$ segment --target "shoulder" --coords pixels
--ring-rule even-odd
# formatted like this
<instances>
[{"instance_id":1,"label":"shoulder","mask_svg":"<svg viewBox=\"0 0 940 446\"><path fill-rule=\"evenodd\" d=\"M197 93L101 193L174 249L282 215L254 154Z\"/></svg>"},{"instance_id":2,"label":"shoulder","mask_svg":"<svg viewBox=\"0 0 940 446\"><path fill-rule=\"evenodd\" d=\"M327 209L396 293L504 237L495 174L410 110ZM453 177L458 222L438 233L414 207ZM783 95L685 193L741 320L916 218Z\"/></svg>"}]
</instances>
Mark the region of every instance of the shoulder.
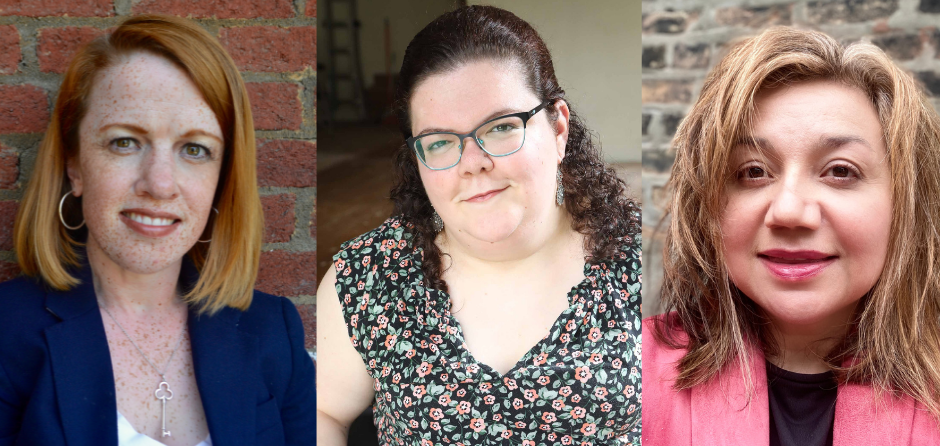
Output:
<instances>
[{"instance_id":1,"label":"shoulder","mask_svg":"<svg viewBox=\"0 0 940 446\"><path fill-rule=\"evenodd\" d=\"M670 381L670 388L678 374L676 366L687 351L682 348L671 348L659 335L671 336L679 342L684 342L687 338L685 334L674 320L675 314L669 313L648 317L643 320L643 331L644 335L643 354L644 374L649 371L651 377L655 377L657 381Z\"/></svg>"},{"instance_id":2,"label":"shoulder","mask_svg":"<svg viewBox=\"0 0 940 446\"><path fill-rule=\"evenodd\" d=\"M626 262L630 263L634 262L638 262L641 256L642 248L642 235L638 233L632 235L620 237L618 238L619 244L619 249L613 260L616 262Z\"/></svg>"},{"instance_id":3,"label":"shoulder","mask_svg":"<svg viewBox=\"0 0 940 446\"><path fill-rule=\"evenodd\" d=\"M46 296L49 291L43 282L26 276L0 283L0 399L15 406L21 403L25 404L24 395L28 396L37 379L43 379L43 369L47 367L51 352L46 336L46 330L61 321L46 308ZM4 393L12 388L17 390L14 394Z\"/></svg>"},{"instance_id":4,"label":"shoulder","mask_svg":"<svg viewBox=\"0 0 940 446\"><path fill-rule=\"evenodd\" d=\"M306 438L308 443L314 440L309 428L315 421L316 403L314 363L304 346L306 338L302 322L296 305L289 299L255 290L252 302L248 309L242 311L237 323L239 331L257 338L258 350L254 362L260 365L260 375L267 391L277 401L262 404L273 409L262 411L262 405L258 405L259 423L263 412L270 416L270 411L275 408L280 411L281 422L288 439ZM249 374L251 370L244 370L239 373Z\"/></svg>"},{"instance_id":5,"label":"shoulder","mask_svg":"<svg viewBox=\"0 0 940 446\"><path fill-rule=\"evenodd\" d=\"M675 392L674 387L678 374L678 364L687 351L683 348L672 348L661 338L661 334L672 337L681 342L685 336L673 321L674 314L652 316L643 320L643 343L642 358L644 382L644 391L649 395L655 395L657 398L645 398L647 402L655 405L655 401L669 401L688 391Z\"/></svg>"},{"instance_id":6,"label":"shoulder","mask_svg":"<svg viewBox=\"0 0 940 446\"><path fill-rule=\"evenodd\" d=\"M253 296L252 302L248 309L244 310L240 316L238 324L241 329L250 331L260 335L282 335L286 334L285 330L300 322L298 311L294 303L285 297L278 296L255 290Z\"/></svg>"},{"instance_id":7,"label":"shoulder","mask_svg":"<svg viewBox=\"0 0 940 446\"><path fill-rule=\"evenodd\" d=\"M381 258L398 257L411 251L411 241L413 237L413 226L399 217L392 217L383 222L380 226L342 244L340 250L334 257L334 265L337 275L341 275L348 268L364 268L377 265L374 261Z\"/></svg>"},{"instance_id":8,"label":"shoulder","mask_svg":"<svg viewBox=\"0 0 940 446\"><path fill-rule=\"evenodd\" d=\"M287 298L261 292L256 290L251 305L245 310L227 308L217 315L224 324L234 323L240 334L256 339L262 367L269 375L289 379L298 355L309 359L305 346L306 337L302 320L295 304ZM222 314L228 311L236 312L235 316Z\"/></svg>"},{"instance_id":9,"label":"shoulder","mask_svg":"<svg viewBox=\"0 0 940 446\"><path fill-rule=\"evenodd\" d=\"M642 352L643 376L643 443L683 444L682 439L688 439L691 422L691 389L675 390L674 386L678 373L677 365L686 352L686 349L675 349L661 341L655 330L674 330L671 321L673 314L651 316L643 320L643 348ZM684 333L672 331L672 334L681 337Z\"/></svg>"},{"instance_id":10,"label":"shoulder","mask_svg":"<svg viewBox=\"0 0 940 446\"><path fill-rule=\"evenodd\" d=\"M360 300L374 299L385 295L384 291L406 285L405 277L412 277L416 280L420 280L420 274L415 274L420 268L420 251L416 254L412 241L414 237L412 225L398 217L394 217L385 221L382 225L343 244L341 249L334 257L335 287L338 296L342 299L347 310L351 303L361 304Z\"/></svg>"},{"instance_id":11,"label":"shoulder","mask_svg":"<svg viewBox=\"0 0 940 446\"><path fill-rule=\"evenodd\" d=\"M405 220L400 215L386 220L378 227L342 244L340 252L354 252L363 250L371 247L384 245L388 246L392 241L397 242L401 240L409 240L413 238L413 225Z\"/></svg>"},{"instance_id":12,"label":"shoulder","mask_svg":"<svg viewBox=\"0 0 940 446\"><path fill-rule=\"evenodd\" d=\"M610 258L600 260L600 263L607 264L612 272L619 276L623 275L623 281L637 282L637 286L641 280L642 266L641 258L642 246L642 239L641 234L635 234L631 235L624 235L616 237L615 248Z\"/></svg>"},{"instance_id":13,"label":"shoulder","mask_svg":"<svg viewBox=\"0 0 940 446\"><path fill-rule=\"evenodd\" d=\"M20 277L0 283L0 337L7 337L2 335L10 331L22 332L29 324L49 320L51 315L45 309L45 297L48 289L41 281L27 276Z\"/></svg>"},{"instance_id":14,"label":"shoulder","mask_svg":"<svg viewBox=\"0 0 940 446\"><path fill-rule=\"evenodd\" d=\"M613 286L620 294L620 298L633 307L639 320L640 306L640 299L642 287L642 266L640 250L641 241L638 235L634 237L618 239L620 245L611 258L605 259L599 262L591 262L591 270L598 270L600 275L605 278L607 288Z\"/></svg>"},{"instance_id":15,"label":"shoulder","mask_svg":"<svg viewBox=\"0 0 940 446\"><path fill-rule=\"evenodd\" d=\"M45 295L46 287L37 279L26 276L22 276L0 283L0 298L5 306L8 299L14 299L22 297L40 297Z\"/></svg>"}]
</instances>

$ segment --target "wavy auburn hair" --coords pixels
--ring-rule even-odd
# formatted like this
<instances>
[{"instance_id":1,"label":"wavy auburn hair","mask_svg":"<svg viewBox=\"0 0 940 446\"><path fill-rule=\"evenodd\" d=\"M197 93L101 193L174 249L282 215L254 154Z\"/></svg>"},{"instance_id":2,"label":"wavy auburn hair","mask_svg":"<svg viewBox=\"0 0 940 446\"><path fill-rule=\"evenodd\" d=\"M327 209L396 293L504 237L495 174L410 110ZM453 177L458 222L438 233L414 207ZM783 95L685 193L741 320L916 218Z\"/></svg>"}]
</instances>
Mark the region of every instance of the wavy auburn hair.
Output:
<instances>
[{"instance_id":1,"label":"wavy auburn hair","mask_svg":"<svg viewBox=\"0 0 940 446\"><path fill-rule=\"evenodd\" d=\"M677 390L694 387L715 378L723 368L736 362L747 374L749 349L754 346L770 357L779 352L768 321L758 306L731 284L722 251L722 230L720 223L726 181L733 169L728 160L736 142L748 139L755 116L755 95L764 89L818 79L835 81L861 90L872 103L882 126L892 180L893 211L887 258L878 282L859 302L849 334L824 358L842 382L872 384L879 393L904 393L922 403L933 415L940 417L940 324L940 207L935 199L940 193L940 120L916 82L873 44L859 43L844 47L824 33L774 27L737 45L707 76L700 97L679 128L674 141L676 156L669 183L672 195L667 215L671 217L666 235L662 295L665 311L675 311L658 325L653 335L673 347L688 349L678 365Z\"/></svg>"},{"instance_id":2,"label":"wavy auburn hair","mask_svg":"<svg viewBox=\"0 0 940 446\"><path fill-rule=\"evenodd\" d=\"M566 101L565 92L558 84L548 48L531 25L508 11L488 6L469 6L441 15L417 34L409 44L403 59L396 95L395 106L403 138L411 137L410 102L416 87L430 76L456 70L469 63L482 60L494 60L505 64L506 69L521 69L530 90L542 101ZM569 131L565 156L560 166L565 191L564 208L572 216L574 230L586 235L585 250L590 253L589 261L599 261L612 258L624 242L629 243L640 230L639 220L640 210L636 203L627 197L625 183L603 161L600 150L590 133L569 102ZM390 196L394 203L394 214L402 216L415 226L416 246L424 250L423 268L429 286L447 291L447 284L442 279L442 253L434 242L437 234L432 225L433 210L419 175L418 162L413 150L404 144L395 155L396 180ZM558 119L558 111L553 107L547 107L550 122Z\"/></svg>"},{"instance_id":3,"label":"wavy auburn hair","mask_svg":"<svg viewBox=\"0 0 940 446\"><path fill-rule=\"evenodd\" d=\"M257 189L255 155L255 141L251 110L245 85L232 59L214 37L191 21L171 16L145 15L128 19L109 34L99 37L81 49L74 57L64 75L49 125L39 149L34 172L30 179L15 222L14 244L20 266L26 275L39 277L54 289L67 290L80 282L68 270L80 264L77 248L87 236L87 228L71 232L61 225L58 215L59 199L71 189L66 173L66 163L79 155L79 125L85 115L90 94L102 71L119 63L133 53L144 52L164 57L188 74L217 118L223 131L225 145L222 169L213 204L218 210L214 223L203 237L210 236L212 243L197 243L188 253L200 272L200 278L184 297L189 303L198 305L202 311L214 312L226 306L245 309L250 305L259 262L263 225L263 216ZM81 210L74 200L66 200L70 205L62 210L67 221L82 221Z\"/></svg>"}]
</instances>

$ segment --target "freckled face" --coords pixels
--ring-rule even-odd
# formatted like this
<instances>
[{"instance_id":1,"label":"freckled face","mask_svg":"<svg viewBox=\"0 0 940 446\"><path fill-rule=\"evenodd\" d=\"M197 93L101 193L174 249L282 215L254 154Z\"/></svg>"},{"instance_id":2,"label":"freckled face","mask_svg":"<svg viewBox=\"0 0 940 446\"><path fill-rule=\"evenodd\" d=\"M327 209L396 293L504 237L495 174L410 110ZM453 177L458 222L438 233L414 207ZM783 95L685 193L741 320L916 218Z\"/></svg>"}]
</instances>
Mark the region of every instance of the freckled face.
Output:
<instances>
[{"instance_id":1,"label":"freckled face","mask_svg":"<svg viewBox=\"0 0 940 446\"><path fill-rule=\"evenodd\" d=\"M726 191L727 202L721 221L726 262L732 281L777 323L800 325L845 323L860 298L871 289L879 278L886 260L892 211L891 179L882 129L873 105L860 90L830 81L811 81L761 92L756 101L757 114L753 135L758 144L740 144L733 151L731 165L737 170Z\"/></svg>"},{"instance_id":2,"label":"freckled face","mask_svg":"<svg viewBox=\"0 0 940 446\"><path fill-rule=\"evenodd\" d=\"M209 219L220 172L224 146L222 132L216 117L194 84L186 74L166 59L146 53L137 53L98 74L88 101L88 110L79 127L80 147L78 159L68 161L68 172L75 195L82 197L82 208L89 233L88 250L99 250L122 269L140 273L154 273L176 263L197 243Z\"/></svg>"},{"instance_id":3,"label":"freckled face","mask_svg":"<svg viewBox=\"0 0 940 446\"><path fill-rule=\"evenodd\" d=\"M553 128L546 109L531 117L525 127L525 139L521 149L506 157L492 157L486 154L472 138L465 138L463 155L458 165L445 170L431 170L419 162L419 172L430 201L444 222L447 234L466 234L479 241L496 242L504 240L515 234L525 234L529 228L549 219L549 215L557 210L554 200L557 168L563 157L567 139L566 125L558 135ZM503 115L529 111L542 102L529 88L519 67L505 62L485 60L468 63L452 71L430 76L418 85L411 101L412 133L418 135L435 131L465 133L493 118ZM567 116L567 108L559 115L559 120Z\"/></svg>"}]
</instances>

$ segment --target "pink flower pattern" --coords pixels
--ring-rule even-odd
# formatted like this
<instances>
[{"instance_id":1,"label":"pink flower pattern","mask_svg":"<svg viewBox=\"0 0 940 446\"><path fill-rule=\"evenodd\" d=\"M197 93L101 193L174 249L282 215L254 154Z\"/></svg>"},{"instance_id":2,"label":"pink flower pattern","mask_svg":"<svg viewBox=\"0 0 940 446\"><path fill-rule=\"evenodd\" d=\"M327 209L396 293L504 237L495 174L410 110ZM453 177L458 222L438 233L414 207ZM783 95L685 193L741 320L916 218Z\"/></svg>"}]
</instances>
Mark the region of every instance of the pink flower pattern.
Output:
<instances>
[{"instance_id":1,"label":"pink flower pattern","mask_svg":"<svg viewBox=\"0 0 940 446\"><path fill-rule=\"evenodd\" d=\"M460 326L451 314L448 293L426 287L421 266L423 252L412 245L411 225L393 217L376 229L344 244L333 260L337 273L337 290L345 314L350 340L362 357L375 385L374 418L381 446L440 444L614 445L639 444L640 396L640 237L625 238L620 252L612 259L585 265L585 280L568 293L570 307L559 316L546 337L538 343L504 376L476 360L468 352Z\"/></svg>"}]
</instances>

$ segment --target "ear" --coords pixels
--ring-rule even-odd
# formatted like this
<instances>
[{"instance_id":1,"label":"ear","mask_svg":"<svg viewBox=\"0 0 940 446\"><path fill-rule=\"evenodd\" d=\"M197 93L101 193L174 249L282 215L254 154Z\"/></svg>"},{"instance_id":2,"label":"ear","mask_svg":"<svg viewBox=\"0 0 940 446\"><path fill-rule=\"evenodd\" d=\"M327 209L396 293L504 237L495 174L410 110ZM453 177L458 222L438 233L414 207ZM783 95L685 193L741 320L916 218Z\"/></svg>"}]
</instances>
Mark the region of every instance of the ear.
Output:
<instances>
[{"instance_id":1,"label":"ear","mask_svg":"<svg viewBox=\"0 0 940 446\"><path fill-rule=\"evenodd\" d=\"M557 118L554 123L555 127L557 154L558 152L558 163L565 157L569 128L570 112L565 100L558 100L553 106L556 110L557 114Z\"/></svg>"},{"instance_id":2,"label":"ear","mask_svg":"<svg viewBox=\"0 0 940 446\"><path fill-rule=\"evenodd\" d=\"M74 196L79 197L82 195L83 187L80 164L77 156L67 159L67 164L66 169Z\"/></svg>"}]
</instances>

